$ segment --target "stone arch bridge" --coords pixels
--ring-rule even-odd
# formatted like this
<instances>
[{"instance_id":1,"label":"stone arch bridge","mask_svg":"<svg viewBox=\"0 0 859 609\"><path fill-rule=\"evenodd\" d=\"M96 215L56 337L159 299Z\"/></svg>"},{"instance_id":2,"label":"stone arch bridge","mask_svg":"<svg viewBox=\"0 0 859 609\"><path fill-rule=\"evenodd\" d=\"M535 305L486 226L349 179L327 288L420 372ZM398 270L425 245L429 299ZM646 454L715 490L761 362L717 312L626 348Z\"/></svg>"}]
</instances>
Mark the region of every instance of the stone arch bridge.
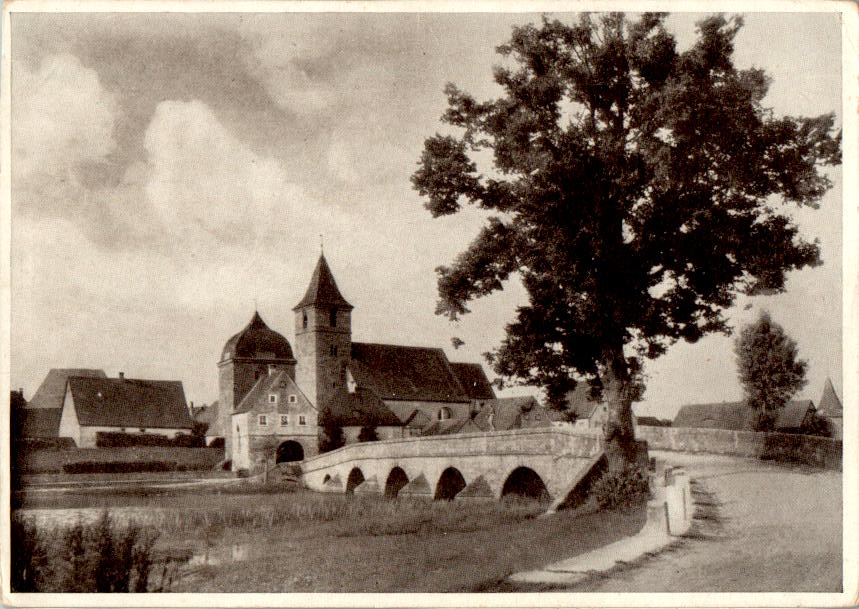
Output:
<instances>
[{"instance_id":1,"label":"stone arch bridge","mask_svg":"<svg viewBox=\"0 0 859 609\"><path fill-rule=\"evenodd\" d=\"M302 465L304 483L316 491L364 494L383 494L388 497L422 496L437 499L470 498L500 498L507 494L550 497L557 502L563 500L604 453L601 436L561 427L552 427L423 437L350 444L336 450L306 459Z\"/></svg>"}]
</instances>

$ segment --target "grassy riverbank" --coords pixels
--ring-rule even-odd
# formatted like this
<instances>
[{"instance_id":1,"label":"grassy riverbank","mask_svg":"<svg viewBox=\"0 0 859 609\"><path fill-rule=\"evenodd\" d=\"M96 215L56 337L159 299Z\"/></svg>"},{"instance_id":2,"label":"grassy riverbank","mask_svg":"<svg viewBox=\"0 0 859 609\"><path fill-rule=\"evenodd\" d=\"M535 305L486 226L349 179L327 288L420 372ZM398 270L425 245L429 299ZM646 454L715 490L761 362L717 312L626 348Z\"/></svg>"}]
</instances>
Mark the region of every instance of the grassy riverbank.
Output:
<instances>
[{"instance_id":1,"label":"grassy riverbank","mask_svg":"<svg viewBox=\"0 0 859 609\"><path fill-rule=\"evenodd\" d=\"M266 487L237 486L227 489L187 489L146 493L128 492L26 496L21 499L25 514L93 518L106 506L116 517L136 521L159 532L156 547L159 551L213 557L211 561L197 561L184 567L172 591L219 592L339 591L347 592L466 591L482 589L512 572L533 568L592 549L633 533L643 525L643 509L583 514L562 513L538 519L547 505L525 499L500 502L436 502L418 499L388 501L380 497L348 497ZM237 561L234 548L242 548Z\"/></svg>"}]
</instances>

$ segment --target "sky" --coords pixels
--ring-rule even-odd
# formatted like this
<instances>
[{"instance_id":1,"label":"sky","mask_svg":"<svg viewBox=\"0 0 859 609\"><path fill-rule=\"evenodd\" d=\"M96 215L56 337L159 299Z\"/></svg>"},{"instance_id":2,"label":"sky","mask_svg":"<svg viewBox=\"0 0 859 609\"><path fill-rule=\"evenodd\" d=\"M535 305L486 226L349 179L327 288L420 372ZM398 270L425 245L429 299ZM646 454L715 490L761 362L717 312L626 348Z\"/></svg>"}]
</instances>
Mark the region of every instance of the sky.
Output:
<instances>
[{"instance_id":1,"label":"sky","mask_svg":"<svg viewBox=\"0 0 859 609\"><path fill-rule=\"evenodd\" d=\"M11 384L29 399L51 367L100 367L110 376L182 380L188 400L206 404L217 398L217 365L224 342L248 323L256 307L268 325L294 341L292 307L302 298L322 245L342 293L352 303L353 340L443 347L452 361L483 361L482 354L496 347L526 294L515 278L502 291L473 303L470 314L455 323L434 314L437 299L435 267L449 263L477 235L486 215L471 209L434 220L409 182L427 137L447 129L438 121L445 108L444 84L451 81L481 100L499 96L491 68L502 61L493 49L508 39L512 25L539 21L539 15L391 13L148 14L12 13L12 239ZM824 265L791 274L785 294L739 299L727 316L736 329L765 310L797 341L800 355L809 362L808 385L798 395L818 400L828 376L841 396L841 168L827 170L835 185L816 210L790 209L806 238L820 240ZM840 23L838 14L750 14L736 40L735 65L764 68L774 80L765 103L777 115L814 115L834 111L841 121ZM647 389L636 413L670 417L685 403L741 398L731 337L716 335L690 345L681 342L645 367ZM667 22L682 50L693 42L698 14L673 14ZM453 336L466 342L454 350ZM575 14L553 15L571 22Z\"/></svg>"}]
</instances>

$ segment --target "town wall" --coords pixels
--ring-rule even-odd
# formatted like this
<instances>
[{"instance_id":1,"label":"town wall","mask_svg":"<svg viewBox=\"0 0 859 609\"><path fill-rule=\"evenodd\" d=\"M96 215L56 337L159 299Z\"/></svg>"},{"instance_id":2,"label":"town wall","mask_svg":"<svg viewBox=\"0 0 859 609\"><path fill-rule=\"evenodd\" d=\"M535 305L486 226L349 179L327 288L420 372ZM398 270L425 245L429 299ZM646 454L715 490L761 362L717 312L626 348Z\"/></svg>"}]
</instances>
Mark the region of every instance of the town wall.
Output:
<instances>
[{"instance_id":1,"label":"town wall","mask_svg":"<svg viewBox=\"0 0 859 609\"><path fill-rule=\"evenodd\" d=\"M637 426L636 437L646 441L650 450L666 450L691 453L707 453L796 462L818 467L841 470L842 452L841 442L835 439L799 434L765 433L761 432L698 428Z\"/></svg>"}]
</instances>

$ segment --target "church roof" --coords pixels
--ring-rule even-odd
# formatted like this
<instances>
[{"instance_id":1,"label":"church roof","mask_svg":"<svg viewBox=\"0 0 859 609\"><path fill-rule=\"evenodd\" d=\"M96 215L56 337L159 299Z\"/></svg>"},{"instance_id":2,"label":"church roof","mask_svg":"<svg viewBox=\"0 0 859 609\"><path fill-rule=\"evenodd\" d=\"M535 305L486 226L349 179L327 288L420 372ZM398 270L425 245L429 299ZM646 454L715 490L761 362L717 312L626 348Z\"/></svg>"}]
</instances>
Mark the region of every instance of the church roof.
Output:
<instances>
[{"instance_id":1,"label":"church roof","mask_svg":"<svg viewBox=\"0 0 859 609\"><path fill-rule=\"evenodd\" d=\"M85 426L142 428L177 428L190 429L193 424L187 405L181 381L142 380L121 378L117 379L82 377L69 377L68 386L73 398L75 410L80 425Z\"/></svg>"},{"instance_id":2,"label":"church roof","mask_svg":"<svg viewBox=\"0 0 859 609\"><path fill-rule=\"evenodd\" d=\"M843 416L843 409L842 404L834 390L831 380L827 377L823 392L818 407L818 412L822 415L832 417L839 417Z\"/></svg>"},{"instance_id":3,"label":"church roof","mask_svg":"<svg viewBox=\"0 0 859 609\"><path fill-rule=\"evenodd\" d=\"M488 431L492 428L499 431L503 430L520 429L534 427L547 427L551 425L551 418L547 410L539 404L533 396L521 396L488 400L482 403L482 408L474 417L474 422L478 428ZM489 424L489 417L492 412L492 425Z\"/></svg>"},{"instance_id":4,"label":"church roof","mask_svg":"<svg viewBox=\"0 0 859 609\"><path fill-rule=\"evenodd\" d=\"M62 409L67 381L70 376L107 378L105 372L99 369L73 368L63 368L59 369L51 369L27 405L27 409Z\"/></svg>"},{"instance_id":5,"label":"church roof","mask_svg":"<svg viewBox=\"0 0 859 609\"><path fill-rule=\"evenodd\" d=\"M486 376L482 366L478 363L457 363L451 362L450 367L459 381L463 389L471 400L477 400L494 399L495 395L492 387Z\"/></svg>"},{"instance_id":6,"label":"church roof","mask_svg":"<svg viewBox=\"0 0 859 609\"><path fill-rule=\"evenodd\" d=\"M433 348L364 343L353 343L349 368L358 387L371 390L383 400L449 402L469 402L469 396L461 386L449 363L443 349Z\"/></svg>"},{"instance_id":7,"label":"church roof","mask_svg":"<svg viewBox=\"0 0 859 609\"><path fill-rule=\"evenodd\" d=\"M340 293L324 255L321 254L306 292L301 301L292 310L297 310L310 305L334 307L349 310L353 308Z\"/></svg>"},{"instance_id":8,"label":"church roof","mask_svg":"<svg viewBox=\"0 0 859 609\"><path fill-rule=\"evenodd\" d=\"M285 337L269 328L256 311L247 326L228 340L223 348L221 361L236 358L284 359L289 360L294 359L291 345Z\"/></svg>"}]
</instances>

